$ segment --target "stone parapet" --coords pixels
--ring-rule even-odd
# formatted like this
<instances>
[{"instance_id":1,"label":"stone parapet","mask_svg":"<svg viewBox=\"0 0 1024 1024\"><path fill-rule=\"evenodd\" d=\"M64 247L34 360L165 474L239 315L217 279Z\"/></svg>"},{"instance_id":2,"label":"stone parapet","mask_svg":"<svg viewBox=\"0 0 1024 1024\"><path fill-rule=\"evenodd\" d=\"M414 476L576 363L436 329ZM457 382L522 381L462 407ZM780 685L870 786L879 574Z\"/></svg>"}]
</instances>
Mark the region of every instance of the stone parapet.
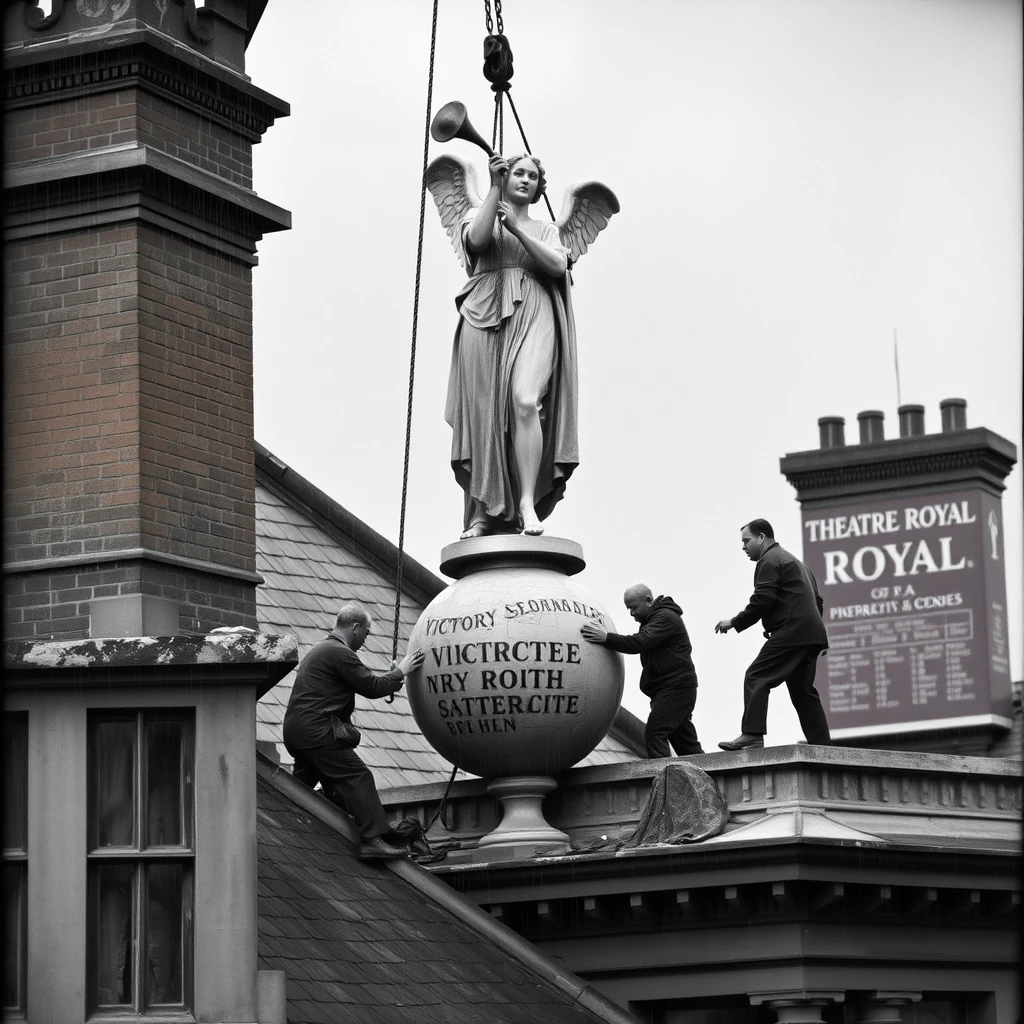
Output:
<instances>
[{"instance_id":1,"label":"stone parapet","mask_svg":"<svg viewBox=\"0 0 1024 1024\"><path fill-rule=\"evenodd\" d=\"M1018 842L1022 794L1019 760L793 745L753 751L699 755L685 759L709 774L730 807L730 823L714 843L725 843L731 836L739 843L743 828L773 816L815 815L838 828L863 832L863 841L937 842L963 838L981 848L990 841L998 847ZM545 813L553 826L567 833L578 847L623 837L634 829L655 776L667 762L647 760L569 770L560 777L558 789L545 803ZM465 780L452 785L444 816L453 839L468 845L497 824L497 807L483 780ZM394 813L411 814L428 821L445 789L441 785L387 790L382 797Z\"/></svg>"}]
</instances>

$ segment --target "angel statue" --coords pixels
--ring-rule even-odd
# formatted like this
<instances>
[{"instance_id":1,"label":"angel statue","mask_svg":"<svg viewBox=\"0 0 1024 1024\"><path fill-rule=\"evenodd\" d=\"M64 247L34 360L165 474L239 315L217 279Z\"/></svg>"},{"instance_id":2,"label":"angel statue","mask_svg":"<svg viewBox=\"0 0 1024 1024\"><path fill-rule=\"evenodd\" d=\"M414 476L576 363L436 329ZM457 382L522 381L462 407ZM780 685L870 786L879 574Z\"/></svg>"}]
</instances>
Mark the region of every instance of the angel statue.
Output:
<instances>
[{"instance_id":1,"label":"angel statue","mask_svg":"<svg viewBox=\"0 0 1024 1024\"><path fill-rule=\"evenodd\" d=\"M576 337L571 303L569 270L620 207L612 191L596 181L568 187L561 216L555 224L532 219L528 209L545 194L545 172L538 158L529 155L506 159L496 154L489 159L490 188L481 200L473 166L455 155L443 155L429 164L426 180L445 228L469 278L455 299L460 318L455 334L445 416L453 431L451 460L456 479L465 492L464 538L511 532L541 535L543 522L563 495L567 480L578 463Z\"/></svg>"}]
</instances>

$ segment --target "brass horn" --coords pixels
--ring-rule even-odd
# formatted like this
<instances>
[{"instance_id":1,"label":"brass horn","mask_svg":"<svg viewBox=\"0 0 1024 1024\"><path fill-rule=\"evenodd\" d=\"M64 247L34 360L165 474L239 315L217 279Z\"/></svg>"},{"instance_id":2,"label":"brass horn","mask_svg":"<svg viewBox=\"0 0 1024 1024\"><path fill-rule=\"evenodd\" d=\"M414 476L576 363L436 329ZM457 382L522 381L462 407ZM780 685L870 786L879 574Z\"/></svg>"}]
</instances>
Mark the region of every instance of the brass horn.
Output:
<instances>
[{"instance_id":1,"label":"brass horn","mask_svg":"<svg viewBox=\"0 0 1024 1024\"><path fill-rule=\"evenodd\" d=\"M474 128L468 117L466 106L458 101L451 101L443 106L433 117L430 128L430 134L436 142L447 142L454 138L459 138L477 145L491 157L495 155L494 150Z\"/></svg>"}]
</instances>

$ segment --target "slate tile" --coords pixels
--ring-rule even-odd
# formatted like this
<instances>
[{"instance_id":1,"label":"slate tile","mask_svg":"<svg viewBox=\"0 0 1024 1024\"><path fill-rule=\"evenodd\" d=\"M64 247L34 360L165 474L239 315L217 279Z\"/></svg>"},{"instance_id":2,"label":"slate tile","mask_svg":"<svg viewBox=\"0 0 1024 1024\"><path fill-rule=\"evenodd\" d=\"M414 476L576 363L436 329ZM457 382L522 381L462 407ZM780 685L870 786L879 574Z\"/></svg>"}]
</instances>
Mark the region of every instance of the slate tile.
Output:
<instances>
[{"instance_id":1,"label":"slate tile","mask_svg":"<svg viewBox=\"0 0 1024 1024\"><path fill-rule=\"evenodd\" d=\"M394 1002L381 1008L388 1015L382 1019L394 1024L421 1024L424 1020L424 1007L419 1004L408 1006L398 1002Z\"/></svg>"},{"instance_id":2,"label":"slate tile","mask_svg":"<svg viewBox=\"0 0 1024 1024\"><path fill-rule=\"evenodd\" d=\"M341 1005L365 1002L366 995L360 986L345 985L335 981L327 979L321 985L322 992L335 1002Z\"/></svg>"},{"instance_id":3,"label":"slate tile","mask_svg":"<svg viewBox=\"0 0 1024 1024\"><path fill-rule=\"evenodd\" d=\"M320 1004L310 1000L293 1000L288 999L288 1018L289 1024L336 1024L335 1008L330 1005Z\"/></svg>"}]
</instances>

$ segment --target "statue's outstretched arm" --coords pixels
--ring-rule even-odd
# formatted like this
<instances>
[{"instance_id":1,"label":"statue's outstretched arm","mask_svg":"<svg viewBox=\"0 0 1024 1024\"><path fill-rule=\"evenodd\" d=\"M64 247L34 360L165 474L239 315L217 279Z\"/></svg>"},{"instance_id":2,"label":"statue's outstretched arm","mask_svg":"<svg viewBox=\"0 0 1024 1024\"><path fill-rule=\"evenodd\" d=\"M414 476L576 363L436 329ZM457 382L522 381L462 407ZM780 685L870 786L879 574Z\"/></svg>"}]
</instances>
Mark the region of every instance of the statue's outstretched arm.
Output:
<instances>
[{"instance_id":1,"label":"statue's outstretched arm","mask_svg":"<svg viewBox=\"0 0 1024 1024\"><path fill-rule=\"evenodd\" d=\"M499 213L503 218L503 223L506 229L517 238L527 252L543 271L550 276L559 277L566 273L568 265L566 254L524 231L516 219L511 205L502 200L499 204Z\"/></svg>"}]
</instances>

